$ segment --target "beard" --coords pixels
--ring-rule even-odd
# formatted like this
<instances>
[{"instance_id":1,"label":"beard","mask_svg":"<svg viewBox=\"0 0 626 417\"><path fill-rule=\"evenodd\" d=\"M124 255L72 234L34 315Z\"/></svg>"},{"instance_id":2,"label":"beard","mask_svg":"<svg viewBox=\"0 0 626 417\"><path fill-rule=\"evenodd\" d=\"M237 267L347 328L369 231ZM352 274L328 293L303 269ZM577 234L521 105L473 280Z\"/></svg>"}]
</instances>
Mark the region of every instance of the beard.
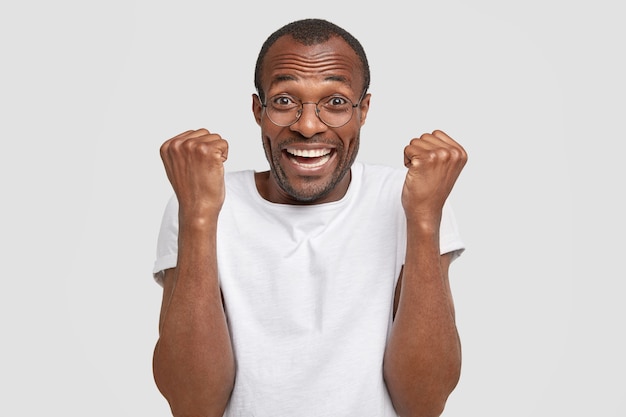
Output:
<instances>
[{"instance_id":1,"label":"beard","mask_svg":"<svg viewBox=\"0 0 626 417\"><path fill-rule=\"evenodd\" d=\"M350 143L350 147L346 148L343 142L327 140L315 137L304 140L295 138L286 140L273 147L269 146L269 140L263 140L263 145L266 157L270 165L270 171L274 180L286 195L299 204L311 204L327 196L342 181L354 162L358 152L360 139L358 134ZM282 149L289 145L304 142L310 143L327 144L334 146L334 155L336 166L332 173L325 178L313 177L300 177L302 183L296 186L290 179L281 165L284 157Z\"/></svg>"}]
</instances>

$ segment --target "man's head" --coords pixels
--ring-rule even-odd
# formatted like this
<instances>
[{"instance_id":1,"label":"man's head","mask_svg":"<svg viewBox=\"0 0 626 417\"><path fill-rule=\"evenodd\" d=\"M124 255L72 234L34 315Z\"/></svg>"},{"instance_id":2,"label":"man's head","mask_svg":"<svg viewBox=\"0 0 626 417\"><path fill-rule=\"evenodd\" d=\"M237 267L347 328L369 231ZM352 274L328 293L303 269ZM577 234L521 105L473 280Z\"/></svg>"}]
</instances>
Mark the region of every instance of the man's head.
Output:
<instances>
[{"instance_id":1,"label":"man's head","mask_svg":"<svg viewBox=\"0 0 626 417\"><path fill-rule=\"evenodd\" d=\"M365 54L359 42L346 31L327 21L315 19L308 19L290 23L272 34L264 44L258 57L255 74L255 85L260 95L253 95L253 112L261 130L263 143L271 174L260 188L266 191L264 196L272 201L295 204L308 204L335 201L344 195L350 182L349 171L358 151L361 126L365 123L370 97L366 92L369 85L369 68Z\"/></svg>"},{"instance_id":2,"label":"man's head","mask_svg":"<svg viewBox=\"0 0 626 417\"><path fill-rule=\"evenodd\" d=\"M352 35L342 28L332 23L322 19L304 19L289 23L276 31L269 36L261 47L256 63L254 78L255 87L261 100L265 101L265 95L262 86L261 73L265 57L268 51L278 39L284 36L290 36L303 45L314 45L328 41L332 37L340 37L348 44L359 58L364 81L363 92L364 95L369 87L370 79L370 73L369 64L364 49L359 41Z\"/></svg>"}]
</instances>

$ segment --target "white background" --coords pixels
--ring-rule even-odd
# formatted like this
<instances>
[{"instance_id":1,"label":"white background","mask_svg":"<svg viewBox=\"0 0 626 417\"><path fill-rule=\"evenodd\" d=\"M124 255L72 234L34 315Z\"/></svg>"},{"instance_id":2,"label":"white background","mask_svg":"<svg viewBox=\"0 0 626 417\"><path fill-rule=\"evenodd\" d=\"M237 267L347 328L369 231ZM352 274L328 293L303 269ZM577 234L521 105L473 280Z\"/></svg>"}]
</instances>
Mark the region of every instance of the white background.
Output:
<instances>
[{"instance_id":1,"label":"white background","mask_svg":"<svg viewBox=\"0 0 626 417\"><path fill-rule=\"evenodd\" d=\"M372 65L371 110L362 134L361 160L400 166L403 146L415 135L441 128L466 146L471 158L451 197L468 249L451 270L464 356L462 379L449 401L445 416L626 416L623 267L625 221L623 153L626 86L624 15L616 1L476 1L406 2L320 1L312 2L106 1L3 2L0 8L0 177L1 203L0 234L2 269L0 292L0 416L169 416L169 409L153 383L150 367L162 290L150 278L160 217L171 191L157 154L160 143L184 130L206 127L230 140L229 169L266 169L258 129L250 112L254 63L261 44L273 30L297 18L323 17L342 25L363 42Z\"/></svg>"}]
</instances>

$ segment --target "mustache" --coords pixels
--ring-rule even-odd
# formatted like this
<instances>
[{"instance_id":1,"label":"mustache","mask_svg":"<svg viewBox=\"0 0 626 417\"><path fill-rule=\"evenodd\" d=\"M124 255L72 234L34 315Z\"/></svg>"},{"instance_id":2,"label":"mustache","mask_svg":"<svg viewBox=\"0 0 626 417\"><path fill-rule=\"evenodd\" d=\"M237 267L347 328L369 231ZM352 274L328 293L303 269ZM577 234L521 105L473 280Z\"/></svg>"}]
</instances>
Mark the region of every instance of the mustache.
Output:
<instances>
[{"instance_id":1,"label":"mustache","mask_svg":"<svg viewBox=\"0 0 626 417\"><path fill-rule=\"evenodd\" d=\"M330 145L335 148L339 149L343 147L343 142L336 140L325 138L320 135L314 135L313 137L307 138L301 136L299 137L291 137L286 139L282 141L278 144L280 149L283 149L291 145L300 143L313 144Z\"/></svg>"}]
</instances>

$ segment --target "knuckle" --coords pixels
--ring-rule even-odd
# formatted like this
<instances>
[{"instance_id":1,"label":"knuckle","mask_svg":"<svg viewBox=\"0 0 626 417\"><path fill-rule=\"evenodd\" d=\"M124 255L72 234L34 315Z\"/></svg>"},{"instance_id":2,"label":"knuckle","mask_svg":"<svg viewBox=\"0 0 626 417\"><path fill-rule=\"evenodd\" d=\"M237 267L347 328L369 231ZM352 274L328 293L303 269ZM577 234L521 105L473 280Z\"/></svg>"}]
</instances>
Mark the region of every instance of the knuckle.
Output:
<instances>
[{"instance_id":1,"label":"knuckle","mask_svg":"<svg viewBox=\"0 0 626 417\"><path fill-rule=\"evenodd\" d=\"M458 149L454 148L450 148L449 151L451 158L452 159L457 160L461 158L461 153Z\"/></svg>"},{"instance_id":2,"label":"knuckle","mask_svg":"<svg viewBox=\"0 0 626 417\"><path fill-rule=\"evenodd\" d=\"M176 147L177 141L174 139L169 139L162 144L159 150L161 157L164 158L170 156L176 151Z\"/></svg>"},{"instance_id":3,"label":"knuckle","mask_svg":"<svg viewBox=\"0 0 626 417\"><path fill-rule=\"evenodd\" d=\"M162 157L166 155L169 147L169 142L166 142L162 144L159 149L159 152L161 156Z\"/></svg>"},{"instance_id":4,"label":"knuckle","mask_svg":"<svg viewBox=\"0 0 626 417\"><path fill-rule=\"evenodd\" d=\"M198 141L194 138L190 138L185 140L179 145L179 146L187 152L193 152L197 150L198 148Z\"/></svg>"},{"instance_id":5,"label":"knuckle","mask_svg":"<svg viewBox=\"0 0 626 417\"><path fill-rule=\"evenodd\" d=\"M425 159L430 160L436 158L438 153L437 149L426 148L422 148L424 149L421 149L420 154L423 155Z\"/></svg>"},{"instance_id":6,"label":"knuckle","mask_svg":"<svg viewBox=\"0 0 626 417\"><path fill-rule=\"evenodd\" d=\"M467 154L463 148L460 147L456 148L456 147L451 149L451 152L453 160L456 161L463 163L467 160Z\"/></svg>"},{"instance_id":7,"label":"knuckle","mask_svg":"<svg viewBox=\"0 0 626 417\"><path fill-rule=\"evenodd\" d=\"M213 143L216 148L221 149L226 149L228 146L228 142L224 139L220 137L217 137Z\"/></svg>"},{"instance_id":8,"label":"knuckle","mask_svg":"<svg viewBox=\"0 0 626 417\"><path fill-rule=\"evenodd\" d=\"M447 148L441 148L437 151L437 155L439 159L446 161L450 160L452 157L452 152Z\"/></svg>"}]
</instances>

